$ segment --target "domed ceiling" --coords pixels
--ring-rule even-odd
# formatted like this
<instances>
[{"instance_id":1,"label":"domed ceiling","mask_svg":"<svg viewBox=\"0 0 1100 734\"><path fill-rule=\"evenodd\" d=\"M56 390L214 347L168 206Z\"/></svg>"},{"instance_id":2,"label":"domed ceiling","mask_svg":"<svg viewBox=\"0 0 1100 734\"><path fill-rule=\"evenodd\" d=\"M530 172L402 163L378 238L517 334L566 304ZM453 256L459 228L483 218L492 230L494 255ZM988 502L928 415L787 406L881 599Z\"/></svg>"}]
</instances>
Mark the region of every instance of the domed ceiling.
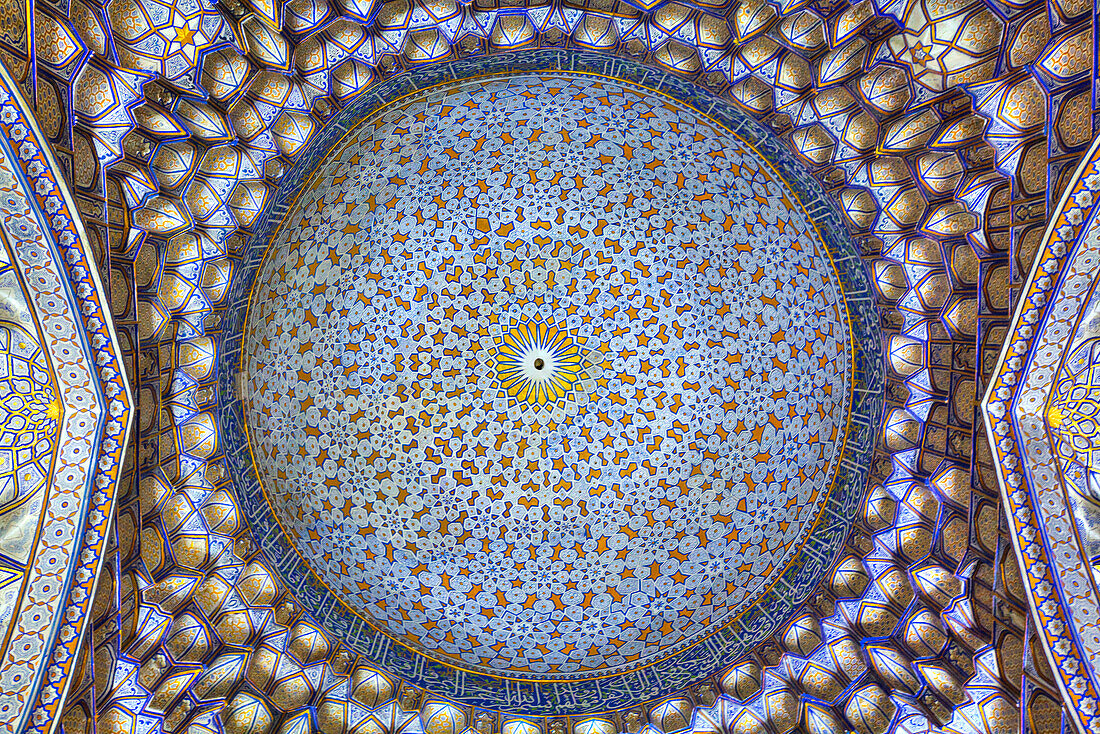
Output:
<instances>
[{"instance_id":1,"label":"domed ceiling","mask_svg":"<svg viewBox=\"0 0 1100 734\"><path fill-rule=\"evenodd\" d=\"M350 106L288 177L244 267L255 268L251 290L241 290L228 328L240 328L239 425L227 438L247 442L254 466L238 465L243 502L288 586L313 588L305 602L359 652L370 657L386 639L384 664L436 688L448 669L465 670L465 697L484 705L497 677L526 681L543 692L529 714L567 706L561 686L646 670L665 683L715 668L784 622L841 548L870 458L865 432L849 442L849 429L878 421L882 377L853 370L882 347L873 318L850 319L845 297L866 298L870 287L832 213L806 214L821 196L761 127L714 100L589 73L520 72L436 83L388 104ZM722 654L697 643L721 633ZM625 704L638 696L626 684L617 694ZM595 689L572 703L581 711ZM711 116L692 107L711 102ZM442 694L464 698L447 683Z\"/></svg>"},{"instance_id":2,"label":"domed ceiling","mask_svg":"<svg viewBox=\"0 0 1100 734\"><path fill-rule=\"evenodd\" d=\"M346 605L407 645L475 669L515 676L557 678L623 672L669 655L710 634L758 600L798 555L824 508L844 444L851 392L852 347L842 290L823 243L796 196L756 151L719 126L671 99L615 81L568 75L529 75L443 86L387 106L352 130L322 162L274 238L251 296L242 362L246 413L259 479L279 521L309 566Z\"/></svg>"},{"instance_id":3,"label":"domed ceiling","mask_svg":"<svg viewBox=\"0 0 1100 734\"><path fill-rule=\"evenodd\" d=\"M1091 731L1100 725L1095 400L1100 360L1094 303L1100 170L1095 4L1077 0L231 0L38 0L9 8L0 37L0 225L6 305L11 399L0 464L0 528L0 606L11 610L0 646L0 721L11 731L130 734L891 734Z\"/></svg>"}]
</instances>

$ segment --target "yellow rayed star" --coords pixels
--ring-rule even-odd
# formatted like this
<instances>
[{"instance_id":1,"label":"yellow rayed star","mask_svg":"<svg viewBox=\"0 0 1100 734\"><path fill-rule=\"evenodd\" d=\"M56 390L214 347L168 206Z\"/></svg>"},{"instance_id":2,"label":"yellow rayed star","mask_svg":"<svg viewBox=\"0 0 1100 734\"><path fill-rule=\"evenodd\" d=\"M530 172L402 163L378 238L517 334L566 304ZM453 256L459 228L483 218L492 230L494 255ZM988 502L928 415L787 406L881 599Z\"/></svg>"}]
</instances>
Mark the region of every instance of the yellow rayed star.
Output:
<instances>
[{"instance_id":1,"label":"yellow rayed star","mask_svg":"<svg viewBox=\"0 0 1100 734\"><path fill-rule=\"evenodd\" d=\"M543 405L562 399L585 374L581 350L566 331L544 322L525 322L512 328L499 340L495 364L498 379L507 393L518 400L536 405Z\"/></svg>"}]
</instances>

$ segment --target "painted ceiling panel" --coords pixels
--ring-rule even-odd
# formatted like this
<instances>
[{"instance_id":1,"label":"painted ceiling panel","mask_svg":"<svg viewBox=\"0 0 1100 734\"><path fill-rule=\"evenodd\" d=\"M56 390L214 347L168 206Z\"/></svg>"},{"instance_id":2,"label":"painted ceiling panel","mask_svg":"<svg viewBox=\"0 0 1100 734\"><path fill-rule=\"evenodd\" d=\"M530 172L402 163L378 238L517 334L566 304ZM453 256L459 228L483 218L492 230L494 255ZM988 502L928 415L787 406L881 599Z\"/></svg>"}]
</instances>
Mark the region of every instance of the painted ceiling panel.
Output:
<instances>
[{"instance_id":1,"label":"painted ceiling panel","mask_svg":"<svg viewBox=\"0 0 1100 734\"><path fill-rule=\"evenodd\" d=\"M4 117L6 160L40 215L38 243L77 302L99 372L121 359L135 402L134 440L112 435L76 503L67 577L50 593L72 593L66 613L0 674L42 673L0 689L0 713L25 730L77 732L547 734L674 732L1051 732L1096 729L1096 562L1094 236L1095 8L1089 2L750 0L729 3L509 2L71 2L40 1L7 9L0 39L5 88L26 120ZM3 450L16 468L1 493L0 600L15 610L46 582L19 531L50 518L34 493L60 479L65 449L49 406L74 398L45 378L70 362L48 356L54 334L31 330L14 305L0 314L11 348ZM623 387L646 373L630 339L646 336L645 309L670 332L669 360L707 352L747 357L662 371L653 390L678 399L674 409ZM472 340L465 387L452 389L464 357L415 346L405 331L481 329L479 304L433 308L477 291L500 297L499 332ZM459 79L505 75L512 83L564 79L504 109L472 97L444 111ZM734 536L751 535L754 555L785 534L802 555L778 551L750 583L717 573ZM776 172L766 195L713 184L732 152ZM340 466L332 438L371 452L384 423L404 447L379 461ZM584 534L577 560L622 546L624 558L595 562L608 598L586 590L566 545ZM722 272L752 272L753 308L727 324L718 303L739 289ZM12 269L10 303L36 303L47 283ZM122 402L106 425L126 425L120 370L98 381L98 397ZM637 95L637 121L602 114L636 105L590 103L612 87ZM740 527L722 507L737 486L761 508ZM836 434L807 441L782 432L811 414ZM592 275L593 306L557 279L575 271ZM795 380L799 353L817 357L814 390ZM388 400L419 401L398 432ZM817 294L812 334L790 323ZM653 250L652 262L620 247L626 232ZM440 133L439 119L478 119L452 138ZM735 217L750 210L768 225L741 235ZM332 432L357 406L376 421ZM420 266L383 272L371 263L409 256ZM634 457L635 428L663 438ZM260 265L269 247L302 261ZM490 285L489 262L520 274ZM84 246L48 244L69 226ZM31 235L4 217L8 245ZM465 527L481 496L490 519ZM354 145L380 158L345 162ZM801 494L784 506L797 464ZM72 191L52 204L49 180ZM497 553L513 571L482 568ZM476 427L506 440L474 441Z\"/></svg>"},{"instance_id":2,"label":"painted ceiling panel","mask_svg":"<svg viewBox=\"0 0 1100 734\"><path fill-rule=\"evenodd\" d=\"M673 100L597 77L532 75L443 86L378 109L329 151L280 225L256 277L243 342L244 413L261 494L245 501L267 505L307 565L351 612L431 657L482 673L549 681L622 673L663 660L726 626L768 627L748 611L768 598L776 626L790 614L806 558L837 556L854 494L843 486L829 503L851 420L878 421L879 401L852 403L852 358L876 358L878 335L861 333L857 357L843 295L870 291L865 278L838 277L817 227L775 169L743 141ZM852 441L846 454L853 467L868 463L870 443ZM833 232L837 258L854 258L848 237ZM765 594L783 577L785 605ZM842 528L825 539L809 537L817 525Z\"/></svg>"}]
</instances>

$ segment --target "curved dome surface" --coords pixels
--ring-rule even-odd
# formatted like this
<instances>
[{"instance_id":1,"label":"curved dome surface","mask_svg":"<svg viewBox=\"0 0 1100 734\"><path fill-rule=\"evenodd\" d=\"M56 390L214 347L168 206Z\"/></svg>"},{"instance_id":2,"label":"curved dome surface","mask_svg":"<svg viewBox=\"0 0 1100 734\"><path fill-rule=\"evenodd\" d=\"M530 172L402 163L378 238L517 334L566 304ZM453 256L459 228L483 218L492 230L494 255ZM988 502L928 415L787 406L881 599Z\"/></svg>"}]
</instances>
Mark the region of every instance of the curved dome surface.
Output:
<instances>
[{"instance_id":1,"label":"curved dome surface","mask_svg":"<svg viewBox=\"0 0 1100 734\"><path fill-rule=\"evenodd\" d=\"M712 121L665 96L608 79L549 72L455 83L409 96L361 122L322 160L276 234L257 275L243 340L244 408L257 473L272 509L296 551L342 603L403 644L458 667L510 677L557 680L625 672L667 657L717 631L774 585L820 519L843 448L851 401L851 340L843 293L823 242L792 190L753 148Z\"/></svg>"}]
</instances>

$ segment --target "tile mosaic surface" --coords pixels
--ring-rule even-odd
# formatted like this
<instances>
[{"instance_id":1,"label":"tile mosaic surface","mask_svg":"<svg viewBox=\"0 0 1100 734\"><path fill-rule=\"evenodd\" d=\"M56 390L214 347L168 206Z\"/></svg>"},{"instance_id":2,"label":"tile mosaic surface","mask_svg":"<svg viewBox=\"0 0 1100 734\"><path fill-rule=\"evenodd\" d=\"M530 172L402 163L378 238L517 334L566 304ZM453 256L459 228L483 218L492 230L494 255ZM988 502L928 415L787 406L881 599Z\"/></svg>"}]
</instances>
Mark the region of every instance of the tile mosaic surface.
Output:
<instances>
[{"instance_id":1,"label":"tile mosaic surface","mask_svg":"<svg viewBox=\"0 0 1100 734\"><path fill-rule=\"evenodd\" d=\"M117 505L117 552L109 546L81 672L71 675L65 731L274 733L306 730L456 733L471 725L483 734L711 730L960 732L1061 730L1059 695L1028 617L1022 584L1044 591L1045 576L1020 576L1000 506L991 448L975 418L974 395L983 392L1043 228L1093 134L1096 6L1082 0L848 3L765 0L624 3L620 0L486 2L292 0L288 3L133 0L40 0L18 11L0 55L32 88L28 97L74 187L101 273L111 276L112 302L143 404L131 489ZM284 202L277 184L335 113L371 95L371 106L477 66L507 71L525 63L520 47L548 49L558 63L674 89L708 113L714 104L702 87L770 127L805 168L788 179L817 177L836 201L873 281L878 308L852 308L881 321L890 349L856 371L888 371L887 410L869 476L839 464L836 497L855 522L840 558L812 560L783 594L806 602L768 636L790 599L763 595L752 624L726 628L667 664L584 685L524 687L397 653L316 580L275 524L238 499L252 488L232 406L215 405L233 384L240 320L219 339L227 286L252 267L237 267L267 201ZM1055 372L1066 411L1050 428L1076 447L1087 434L1089 371ZM605 713L522 724L512 719L537 691L548 692L542 714ZM866 446L881 424L856 420L850 438ZM34 19L34 47L17 42L22 17ZM860 502L840 501L845 485L869 489ZM816 219L829 216L816 194L803 199ZM716 107L715 117L751 138L752 132ZM542 399L570 400L568 378ZM495 708L500 717L457 706L471 701ZM1055 617L1049 626L1063 649L1069 640ZM844 256L837 270L861 265ZM283 192L302 182L293 173Z\"/></svg>"}]
</instances>

